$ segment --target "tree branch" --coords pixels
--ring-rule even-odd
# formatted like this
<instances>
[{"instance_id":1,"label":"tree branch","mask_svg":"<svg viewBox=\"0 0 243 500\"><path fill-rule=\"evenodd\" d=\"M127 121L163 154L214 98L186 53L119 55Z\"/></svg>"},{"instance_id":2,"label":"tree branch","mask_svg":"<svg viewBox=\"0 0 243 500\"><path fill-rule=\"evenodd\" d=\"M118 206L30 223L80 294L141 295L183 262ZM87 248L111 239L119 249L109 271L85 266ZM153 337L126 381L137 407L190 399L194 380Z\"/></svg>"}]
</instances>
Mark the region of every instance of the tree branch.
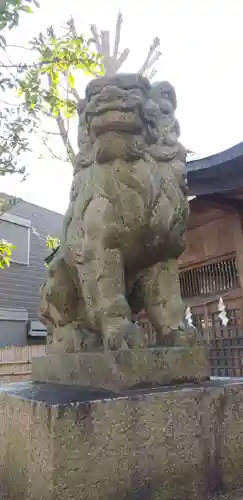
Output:
<instances>
[{"instance_id":1,"label":"tree branch","mask_svg":"<svg viewBox=\"0 0 243 500\"><path fill-rule=\"evenodd\" d=\"M1 102L6 105L8 106L15 107L13 106L18 107L20 106L18 102L18 104L16 103L10 103L4 100L0 99L0 103Z\"/></svg>"},{"instance_id":2,"label":"tree branch","mask_svg":"<svg viewBox=\"0 0 243 500\"><path fill-rule=\"evenodd\" d=\"M42 130L43 133L47 135L51 135L60 136L60 133L59 132L55 132L51 131Z\"/></svg>"},{"instance_id":3,"label":"tree branch","mask_svg":"<svg viewBox=\"0 0 243 500\"><path fill-rule=\"evenodd\" d=\"M69 25L70 29L70 31L74 39L78 38L78 36L74 21L73 17L71 15L71 17L68 23L67 24Z\"/></svg>"},{"instance_id":4,"label":"tree branch","mask_svg":"<svg viewBox=\"0 0 243 500\"><path fill-rule=\"evenodd\" d=\"M80 97L78 92L76 88L71 88L69 85L69 92L74 96L77 101L77 103L79 102L81 98Z\"/></svg>"},{"instance_id":5,"label":"tree branch","mask_svg":"<svg viewBox=\"0 0 243 500\"><path fill-rule=\"evenodd\" d=\"M97 52L103 57L103 61L104 71L105 75L112 75L116 73L120 68L127 58L129 54L129 50L127 47L119 56L119 48L121 28L122 20L122 16L120 12L119 12L117 17L115 38L113 51L110 50L110 31L103 31L99 34L96 26L91 24L91 31L93 35L94 39L93 41L96 47Z\"/></svg>"},{"instance_id":6,"label":"tree branch","mask_svg":"<svg viewBox=\"0 0 243 500\"><path fill-rule=\"evenodd\" d=\"M67 163L70 163L70 161L61 157L54 153L54 152L48 144L47 141L47 139L43 138L43 143L44 145L50 153L52 157L54 157L56 160ZM60 138L60 134L58 133L57 134Z\"/></svg>"},{"instance_id":7,"label":"tree branch","mask_svg":"<svg viewBox=\"0 0 243 500\"><path fill-rule=\"evenodd\" d=\"M73 166L74 166L75 160L75 153L69 138L68 136L68 132L66 129L63 117L59 111L58 115L55 119L60 133L61 138L65 147L67 154L67 156L70 160ZM51 26L50 31L52 36L55 37L55 34L53 29ZM48 82L51 89L51 78L49 74L48 76Z\"/></svg>"},{"instance_id":8,"label":"tree branch","mask_svg":"<svg viewBox=\"0 0 243 500\"><path fill-rule=\"evenodd\" d=\"M90 27L92 34L93 35L95 44L98 52L102 55L101 50L100 38L99 37L96 25L91 25Z\"/></svg>"},{"instance_id":9,"label":"tree branch","mask_svg":"<svg viewBox=\"0 0 243 500\"><path fill-rule=\"evenodd\" d=\"M66 149L67 155L71 162L74 167L74 165L75 153L69 138L68 135L68 133L65 126L64 120L60 112L59 113L56 119L56 120L60 133L63 143Z\"/></svg>"},{"instance_id":10,"label":"tree branch","mask_svg":"<svg viewBox=\"0 0 243 500\"><path fill-rule=\"evenodd\" d=\"M110 42L109 31L101 31L101 50L102 54L104 57L104 63L105 65L105 61L109 61L110 57Z\"/></svg>"},{"instance_id":11,"label":"tree branch","mask_svg":"<svg viewBox=\"0 0 243 500\"><path fill-rule=\"evenodd\" d=\"M153 41L153 42L149 49L148 54L142 66L139 71L140 74L142 74L147 70L151 68L152 64L157 61L161 54L160 50L156 52L156 50L160 45L160 41L158 37L156 37ZM153 62L151 65L151 61L153 61ZM153 55L153 59L152 57Z\"/></svg>"},{"instance_id":12,"label":"tree branch","mask_svg":"<svg viewBox=\"0 0 243 500\"><path fill-rule=\"evenodd\" d=\"M22 46L20 45L8 44L7 43L6 48L10 47L11 48L18 48L22 50L23 49L28 51L32 51L33 53L33 48Z\"/></svg>"},{"instance_id":13,"label":"tree branch","mask_svg":"<svg viewBox=\"0 0 243 500\"><path fill-rule=\"evenodd\" d=\"M117 72L123 64L127 58L130 52L128 48L126 48L122 53L116 62L115 66L116 70Z\"/></svg>"},{"instance_id":14,"label":"tree branch","mask_svg":"<svg viewBox=\"0 0 243 500\"><path fill-rule=\"evenodd\" d=\"M71 93L75 98L78 103L81 99L76 88L71 88L69 84L68 87L69 93ZM67 90L67 88L60 84L59 83L59 87L66 92Z\"/></svg>"},{"instance_id":15,"label":"tree branch","mask_svg":"<svg viewBox=\"0 0 243 500\"><path fill-rule=\"evenodd\" d=\"M118 13L116 25L115 39L114 43L113 56L114 59L117 59L119 47L120 41L121 28L123 19L121 12L119 11Z\"/></svg>"}]
</instances>

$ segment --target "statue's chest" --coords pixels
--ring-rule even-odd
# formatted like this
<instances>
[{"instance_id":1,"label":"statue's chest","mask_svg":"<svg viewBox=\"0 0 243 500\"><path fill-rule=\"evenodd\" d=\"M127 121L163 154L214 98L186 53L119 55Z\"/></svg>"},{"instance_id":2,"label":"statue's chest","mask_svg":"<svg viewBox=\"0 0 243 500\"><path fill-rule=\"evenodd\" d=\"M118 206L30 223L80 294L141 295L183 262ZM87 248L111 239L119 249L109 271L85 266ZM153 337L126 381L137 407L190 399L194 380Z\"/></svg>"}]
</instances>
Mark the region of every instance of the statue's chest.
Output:
<instances>
[{"instance_id":1,"label":"statue's chest","mask_svg":"<svg viewBox=\"0 0 243 500\"><path fill-rule=\"evenodd\" d=\"M134 162L122 162L120 159L113 162L105 164L94 164L90 167L84 170L83 178L80 184L80 191L74 206L73 215L69 225L68 234L68 240L72 241L72 245L76 246L83 237L86 211L90 204L95 205L97 198L101 198L103 203L107 203L107 208L114 222L118 221L122 221L122 227L139 230L150 224L150 219L153 213L154 206L160 195L161 189L162 170L158 168L158 164L149 161L141 160Z\"/></svg>"},{"instance_id":2,"label":"statue's chest","mask_svg":"<svg viewBox=\"0 0 243 500\"><path fill-rule=\"evenodd\" d=\"M130 208L138 202L139 198L145 207L149 207L153 200L156 188L153 169L147 161L141 160L134 162L125 162L121 160L117 160L111 163L93 166L93 179L94 193L106 198L113 202L119 200L122 205L124 205L124 210L129 204Z\"/></svg>"}]
</instances>

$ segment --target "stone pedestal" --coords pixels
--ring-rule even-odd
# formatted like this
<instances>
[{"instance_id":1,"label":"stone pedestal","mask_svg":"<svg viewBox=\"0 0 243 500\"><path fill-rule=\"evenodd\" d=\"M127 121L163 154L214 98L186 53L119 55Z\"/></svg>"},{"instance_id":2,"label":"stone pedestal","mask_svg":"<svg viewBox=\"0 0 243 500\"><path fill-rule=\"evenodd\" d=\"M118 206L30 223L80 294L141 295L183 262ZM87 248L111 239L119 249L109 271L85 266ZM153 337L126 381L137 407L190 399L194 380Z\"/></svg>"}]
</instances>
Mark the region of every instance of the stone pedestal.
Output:
<instances>
[{"instance_id":1,"label":"stone pedestal","mask_svg":"<svg viewBox=\"0 0 243 500\"><path fill-rule=\"evenodd\" d=\"M224 489L231 489L243 486L243 381L206 382L202 385L141 390L129 391L121 397L107 391L86 390L74 386L66 387L59 385L24 383L4 385L0 390L0 480L11 500L81 500L207 500L211 494Z\"/></svg>"},{"instance_id":2,"label":"stone pedestal","mask_svg":"<svg viewBox=\"0 0 243 500\"><path fill-rule=\"evenodd\" d=\"M195 346L191 348L177 347L155 348L140 350L109 351L105 352L51 354L33 359L32 370L32 377L35 382L47 382L65 384L77 384L87 387L108 389L118 392L128 388L143 387L151 387L159 385L169 385L177 383L196 381L203 381L209 378L209 369L204 348L200 346Z\"/></svg>"}]
</instances>

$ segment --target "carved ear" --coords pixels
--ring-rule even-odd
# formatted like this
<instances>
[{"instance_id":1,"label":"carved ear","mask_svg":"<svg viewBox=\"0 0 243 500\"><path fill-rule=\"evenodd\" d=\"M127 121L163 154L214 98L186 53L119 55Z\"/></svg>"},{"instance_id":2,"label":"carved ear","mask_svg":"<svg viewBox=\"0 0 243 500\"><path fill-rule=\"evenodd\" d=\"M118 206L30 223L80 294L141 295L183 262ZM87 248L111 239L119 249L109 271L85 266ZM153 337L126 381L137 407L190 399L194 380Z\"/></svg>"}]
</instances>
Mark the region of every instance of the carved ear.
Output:
<instances>
[{"instance_id":1,"label":"carved ear","mask_svg":"<svg viewBox=\"0 0 243 500\"><path fill-rule=\"evenodd\" d=\"M175 110L177 107L177 99L175 90L171 83L170 83L167 81L162 81L161 84L161 91L162 95L165 94L167 95L169 100L174 108Z\"/></svg>"},{"instance_id":2,"label":"carved ear","mask_svg":"<svg viewBox=\"0 0 243 500\"><path fill-rule=\"evenodd\" d=\"M159 82L152 83L150 95L153 98L157 101L161 98L165 97L171 104L172 105L174 110L177 108L177 99L175 90L173 86L170 82L166 81L163 81Z\"/></svg>"}]
</instances>

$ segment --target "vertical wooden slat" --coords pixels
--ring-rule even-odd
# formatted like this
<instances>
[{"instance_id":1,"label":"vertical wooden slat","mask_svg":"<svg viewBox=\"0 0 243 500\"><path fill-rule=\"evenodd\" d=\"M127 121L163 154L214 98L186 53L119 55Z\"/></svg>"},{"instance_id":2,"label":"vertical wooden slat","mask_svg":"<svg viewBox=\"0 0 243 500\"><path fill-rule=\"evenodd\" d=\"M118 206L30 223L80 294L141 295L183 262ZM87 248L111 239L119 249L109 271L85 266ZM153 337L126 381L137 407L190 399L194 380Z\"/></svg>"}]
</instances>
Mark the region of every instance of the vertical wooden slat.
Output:
<instances>
[{"instance_id":1,"label":"vertical wooden slat","mask_svg":"<svg viewBox=\"0 0 243 500\"><path fill-rule=\"evenodd\" d=\"M218 293L224 292L230 289L239 287L238 273L234 256L233 258L220 261L215 263L207 264L203 266L180 272L180 282L182 297L187 299L189 298L207 295L214 295Z\"/></svg>"},{"instance_id":2,"label":"vertical wooden slat","mask_svg":"<svg viewBox=\"0 0 243 500\"><path fill-rule=\"evenodd\" d=\"M31 371L32 357L38 357L44 355L46 352L46 347L42 345L40 346L8 347L0 349L0 384L6 382L31 380Z\"/></svg>"},{"instance_id":3,"label":"vertical wooden slat","mask_svg":"<svg viewBox=\"0 0 243 500\"><path fill-rule=\"evenodd\" d=\"M230 283L233 288L235 281L235 271L234 273L235 267L235 260L234 260L229 267L230 277Z\"/></svg>"},{"instance_id":4,"label":"vertical wooden slat","mask_svg":"<svg viewBox=\"0 0 243 500\"><path fill-rule=\"evenodd\" d=\"M232 261L233 260L227 261L229 260L225 261L225 270L226 276L227 288L231 288L230 277L229 269L231 265Z\"/></svg>"},{"instance_id":5,"label":"vertical wooden slat","mask_svg":"<svg viewBox=\"0 0 243 500\"><path fill-rule=\"evenodd\" d=\"M243 294L243 237L242 226L240 217L239 213L235 212L232 216L232 224L231 224L236 255L236 264L239 280L239 284L241 288L242 296ZM240 311L241 321L241 326L243 326L243 299L241 299L241 307Z\"/></svg>"},{"instance_id":6,"label":"vertical wooden slat","mask_svg":"<svg viewBox=\"0 0 243 500\"><path fill-rule=\"evenodd\" d=\"M213 275L212 266L210 263L207 267L207 285L208 283L207 289L207 293L212 293L214 288L214 282Z\"/></svg>"},{"instance_id":7,"label":"vertical wooden slat","mask_svg":"<svg viewBox=\"0 0 243 500\"><path fill-rule=\"evenodd\" d=\"M191 271L192 290L192 294L194 294L191 296L195 297L197 292L196 293L195 278L195 271L193 268Z\"/></svg>"},{"instance_id":8,"label":"vertical wooden slat","mask_svg":"<svg viewBox=\"0 0 243 500\"><path fill-rule=\"evenodd\" d=\"M240 285L243 290L243 235L241 222L240 217L238 213L235 213L233 218L232 221L232 226L236 256L236 262L239 278Z\"/></svg>"},{"instance_id":9,"label":"vertical wooden slat","mask_svg":"<svg viewBox=\"0 0 243 500\"><path fill-rule=\"evenodd\" d=\"M240 286L239 279L238 269L236 264L236 260L234 258L232 261L233 275L233 277L235 285L236 286Z\"/></svg>"}]
</instances>

